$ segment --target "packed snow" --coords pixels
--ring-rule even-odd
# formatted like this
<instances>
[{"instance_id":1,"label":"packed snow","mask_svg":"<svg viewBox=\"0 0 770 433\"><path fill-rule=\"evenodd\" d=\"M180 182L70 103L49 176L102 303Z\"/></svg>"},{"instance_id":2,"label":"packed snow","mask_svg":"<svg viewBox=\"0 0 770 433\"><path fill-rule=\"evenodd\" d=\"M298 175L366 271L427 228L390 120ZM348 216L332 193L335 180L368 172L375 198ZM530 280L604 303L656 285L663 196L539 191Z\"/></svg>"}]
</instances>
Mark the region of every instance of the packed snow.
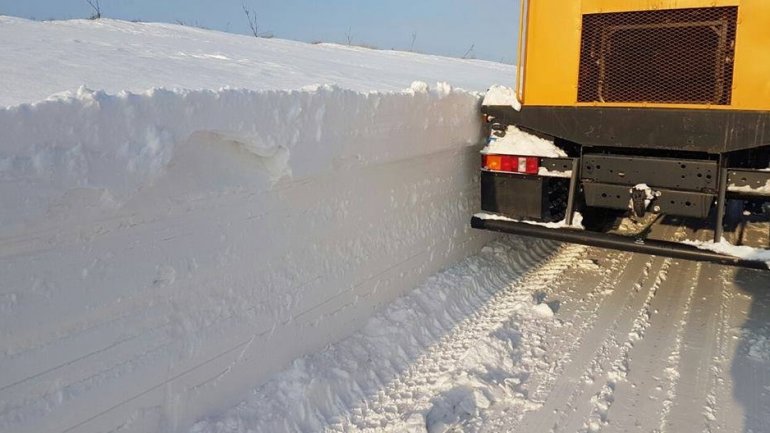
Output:
<instances>
[{"instance_id":1,"label":"packed snow","mask_svg":"<svg viewBox=\"0 0 770 433\"><path fill-rule=\"evenodd\" d=\"M482 154L495 154L525 156L533 156L551 158L562 158L568 156L563 150L556 146L552 140L545 139L523 131L512 125L507 127L505 134L500 137L498 131L492 131L486 147L482 149Z\"/></svg>"},{"instance_id":2,"label":"packed snow","mask_svg":"<svg viewBox=\"0 0 770 433\"><path fill-rule=\"evenodd\" d=\"M644 194L644 199L645 209L648 209L652 201L656 196L656 192L650 187L646 184L642 183L643 184L638 184L633 187L632 190L638 191ZM633 199L630 198L628 208L632 211L634 210L634 206Z\"/></svg>"},{"instance_id":3,"label":"packed snow","mask_svg":"<svg viewBox=\"0 0 770 433\"><path fill-rule=\"evenodd\" d=\"M720 242L708 241L686 240L683 243L705 250L711 251L751 261L765 262L770 268L770 249L765 249L741 245L734 245L723 237Z\"/></svg>"},{"instance_id":4,"label":"packed snow","mask_svg":"<svg viewBox=\"0 0 770 433\"><path fill-rule=\"evenodd\" d=\"M573 174L572 170L560 171L554 171L542 166L538 168L538 176L549 177L571 178Z\"/></svg>"},{"instance_id":5,"label":"packed snow","mask_svg":"<svg viewBox=\"0 0 770 433\"><path fill-rule=\"evenodd\" d=\"M556 222L542 222L530 220L520 220L493 213L485 212L480 212L473 215L477 218L484 220L492 220L514 222L520 222L552 229L559 229L566 228L582 230L586 228L583 225L583 215L579 212L574 212L573 217L572 224L568 226L566 219Z\"/></svg>"},{"instance_id":6,"label":"packed snow","mask_svg":"<svg viewBox=\"0 0 770 433\"><path fill-rule=\"evenodd\" d=\"M498 85L494 85L489 88L484 97L482 105L489 106L509 106L513 108L517 111L521 111L521 103L518 99L515 88L512 88Z\"/></svg>"},{"instance_id":7,"label":"packed snow","mask_svg":"<svg viewBox=\"0 0 770 433\"><path fill-rule=\"evenodd\" d=\"M743 330L743 337L747 343L747 353L748 357L757 362L762 362L770 364L770 327L765 327L764 329L752 330L749 329Z\"/></svg>"},{"instance_id":8,"label":"packed snow","mask_svg":"<svg viewBox=\"0 0 770 433\"><path fill-rule=\"evenodd\" d=\"M478 204L478 155L483 139L478 112L482 93L490 82L502 82L515 74L513 67L492 63L359 48L252 38L172 25L131 23L110 20L42 22L0 17L0 48L0 198L0 272L3 276L0 297L0 432L183 431L199 418L237 403L253 388L295 359L351 334L374 312L441 269L476 252L494 236L469 229L468 218Z\"/></svg>"},{"instance_id":9,"label":"packed snow","mask_svg":"<svg viewBox=\"0 0 770 433\"><path fill-rule=\"evenodd\" d=\"M541 318L547 318L549 319L554 317L554 312L552 308L546 303L541 303L534 306L533 309L536 315Z\"/></svg>"},{"instance_id":10,"label":"packed snow","mask_svg":"<svg viewBox=\"0 0 770 433\"><path fill-rule=\"evenodd\" d=\"M765 185L757 187L747 186L743 186L729 185L727 190L734 192L739 192L751 194L759 194L770 195L770 180L768 180Z\"/></svg>"}]
</instances>

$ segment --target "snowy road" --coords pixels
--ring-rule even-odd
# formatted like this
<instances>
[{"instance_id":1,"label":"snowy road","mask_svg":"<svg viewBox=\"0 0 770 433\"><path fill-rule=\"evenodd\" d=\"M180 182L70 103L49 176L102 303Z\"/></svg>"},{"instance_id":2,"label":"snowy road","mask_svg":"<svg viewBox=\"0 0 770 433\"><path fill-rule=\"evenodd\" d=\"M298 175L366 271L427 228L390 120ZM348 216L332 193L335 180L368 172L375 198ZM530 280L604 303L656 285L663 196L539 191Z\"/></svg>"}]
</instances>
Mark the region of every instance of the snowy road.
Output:
<instances>
[{"instance_id":1,"label":"snowy road","mask_svg":"<svg viewBox=\"0 0 770 433\"><path fill-rule=\"evenodd\" d=\"M372 319L365 329L317 354L304 358L260 388L239 406L195 425L194 432L289 431L376 432L550 432L770 432L770 273L546 242L509 237L493 243L481 253L440 274Z\"/></svg>"}]
</instances>

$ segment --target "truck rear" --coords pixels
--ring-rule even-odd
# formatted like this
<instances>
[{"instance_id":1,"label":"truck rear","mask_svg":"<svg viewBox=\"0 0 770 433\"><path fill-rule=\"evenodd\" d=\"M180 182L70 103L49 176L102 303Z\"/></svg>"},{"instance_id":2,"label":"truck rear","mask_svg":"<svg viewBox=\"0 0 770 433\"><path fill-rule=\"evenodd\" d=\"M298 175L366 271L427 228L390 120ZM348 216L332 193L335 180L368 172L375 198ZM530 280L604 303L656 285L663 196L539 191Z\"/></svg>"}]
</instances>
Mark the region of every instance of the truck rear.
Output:
<instances>
[{"instance_id":1,"label":"truck rear","mask_svg":"<svg viewBox=\"0 0 770 433\"><path fill-rule=\"evenodd\" d=\"M770 2L761 0L522 0L519 58L515 101L492 97L481 109L490 131L490 142L481 158L481 213L473 217L473 227L655 254L765 268L770 256L766 250L770 237L767 220L770 187ZM680 243L681 237L702 237L705 230L713 242ZM729 244L755 248L751 253L731 255ZM684 232L664 229L671 226L688 227Z\"/></svg>"}]
</instances>

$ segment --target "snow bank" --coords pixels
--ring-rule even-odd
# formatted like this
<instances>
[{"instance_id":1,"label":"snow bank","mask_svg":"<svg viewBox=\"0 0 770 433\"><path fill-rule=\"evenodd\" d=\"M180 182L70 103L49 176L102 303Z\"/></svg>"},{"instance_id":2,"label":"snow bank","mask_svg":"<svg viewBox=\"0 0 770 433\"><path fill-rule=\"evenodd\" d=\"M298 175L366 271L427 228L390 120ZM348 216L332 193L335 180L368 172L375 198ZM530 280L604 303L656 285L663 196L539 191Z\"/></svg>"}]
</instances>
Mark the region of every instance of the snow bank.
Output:
<instances>
[{"instance_id":1,"label":"snow bank","mask_svg":"<svg viewBox=\"0 0 770 433\"><path fill-rule=\"evenodd\" d=\"M404 80L438 73L467 88L476 88L462 76L503 75L495 66L423 56L346 50L280 41L268 42L175 26L122 23L114 21L47 23L1 18L0 37L15 43L0 46L1 104L13 105L0 110L0 275L0 431L27 432L182 431L199 418L239 402L253 388L296 357L318 350L356 330L377 308L414 287L436 271L475 252L492 237L469 228L468 217L478 204L479 95L441 84L434 86ZM221 85L252 82L243 89L210 87L221 76ZM202 90L143 89L156 86L197 88ZM49 59L45 71L33 65L42 58ZM405 81L406 90L392 91L389 87ZM338 68L339 61L357 64L356 68ZM316 81L340 84L304 87ZM58 91L56 97L30 103ZM374 91L361 91L369 80Z\"/></svg>"},{"instance_id":2,"label":"snow bank","mask_svg":"<svg viewBox=\"0 0 770 433\"><path fill-rule=\"evenodd\" d=\"M0 208L0 233L13 233L38 224L51 225L74 215L60 210L75 201L96 213L122 206L138 191L154 183L170 164L177 144L201 135L225 147L248 152L258 160L257 169L266 173L271 181L294 172L297 177L313 176L340 166L358 166L421 155L455 147L458 140L466 145L478 142L477 125L465 117L475 115L477 96L463 92L454 92L443 84L432 93L424 83L402 92L364 94L331 86L318 86L298 91L172 91L157 89L140 94L124 93L113 95L81 89L75 94L36 104L0 109L0 125L6 139L0 149L0 191L13 205ZM457 121L460 129L444 130L434 138L411 142L406 128L413 127L422 132ZM394 132L394 141L384 137L365 152L365 143L373 129L402 129L404 133ZM289 168L289 154L296 146L302 149ZM436 113L438 118L432 118L425 113ZM440 111L450 105L448 113Z\"/></svg>"},{"instance_id":3,"label":"snow bank","mask_svg":"<svg viewBox=\"0 0 770 433\"><path fill-rule=\"evenodd\" d=\"M176 431L211 410L235 403L249 389L296 357L316 350L354 330L377 307L402 294L439 269L475 251L491 238L468 228L468 217L477 204L478 96L441 87L435 92L421 84L403 92L365 94L329 86L303 91L164 91L114 95L83 90L70 97L0 110L0 127L6 132L0 160L2 271L4 278L0 337L3 341L0 431L98 431L127 422L132 431Z\"/></svg>"}]
</instances>

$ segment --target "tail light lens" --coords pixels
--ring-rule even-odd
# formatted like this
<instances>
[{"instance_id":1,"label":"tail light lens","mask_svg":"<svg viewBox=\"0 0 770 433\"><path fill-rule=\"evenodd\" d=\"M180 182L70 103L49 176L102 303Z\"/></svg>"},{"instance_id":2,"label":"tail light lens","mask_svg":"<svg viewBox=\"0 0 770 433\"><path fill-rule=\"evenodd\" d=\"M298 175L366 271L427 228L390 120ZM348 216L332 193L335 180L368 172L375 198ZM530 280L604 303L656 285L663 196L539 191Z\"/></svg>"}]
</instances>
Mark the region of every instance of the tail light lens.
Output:
<instances>
[{"instance_id":1,"label":"tail light lens","mask_svg":"<svg viewBox=\"0 0 770 433\"><path fill-rule=\"evenodd\" d=\"M526 160L526 173L531 174L537 174L539 171L539 158L533 157L527 157Z\"/></svg>"},{"instance_id":2,"label":"tail light lens","mask_svg":"<svg viewBox=\"0 0 770 433\"><path fill-rule=\"evenodd\" d=\"M510 172L516 171L518 162L516 157L512 157L507 155L501 155L501 171L505 171Z\"/></svg>"},{"instance_id":3,"label":"tail light lens","mask_svg":"<svg viewBox=\"0 0 770 433\"><path fill-rule=\"evenodd\" d=\"M494 171L502 171L502 156L498 155L484 155L483 160L483 168Z\"/></svg>"},{"instance_id":4,"label":"tail light lens","mask_svg":"<svg viewBox=\"0 0 770 433\"><path fill-rule=\"evenodd\" d=\"M540 158L536 157L530 157L506 155L483 155L482 162L482 168L492 171L512 172L516 173L537 174L540 166Z\"/></svg>"}]
</instances>

